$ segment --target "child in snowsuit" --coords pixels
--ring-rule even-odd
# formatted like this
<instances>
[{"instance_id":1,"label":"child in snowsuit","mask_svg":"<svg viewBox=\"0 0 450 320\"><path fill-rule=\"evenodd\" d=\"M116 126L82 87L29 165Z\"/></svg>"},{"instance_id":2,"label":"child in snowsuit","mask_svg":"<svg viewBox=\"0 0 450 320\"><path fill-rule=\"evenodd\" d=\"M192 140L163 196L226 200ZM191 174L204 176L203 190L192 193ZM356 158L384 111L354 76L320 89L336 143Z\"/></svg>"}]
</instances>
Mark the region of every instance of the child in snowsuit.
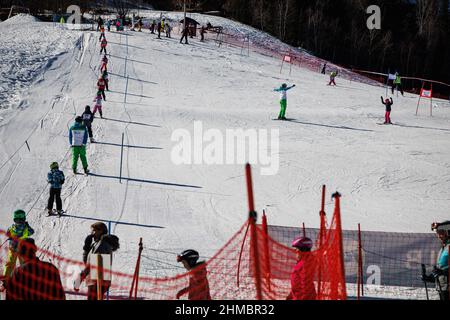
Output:
<instances>
[{"instance_id":1,"label":"child in snowsuit","mask_svg":"<svg viewBox=\"0 0 450 320\"><path fill-rule=\"evenodd\" d=\"M61 192L62 186L65 181L64 173L60 169L59 171L59 166L57 162L54 162L49 165L51 170L48 174L47 182L51 184L50 193L47 207L49 215L52 214L54 201L56 200L56 208L58 214L62 214L62 209Z\"/></svg>"},{"instance_id":2,"label":"child in snowsuit","mask_svg":"<svg viewBox=\"0 0 450 320\"><path fill-rule=\"evenodd\" d=\"M106 49L107 43L107 42L106 38L103 38L101 42L101 48L100 55L103 51L106 55L107 53Z\"/></svg>"},{"instance_id":3,"label":"child in snowsuit","mask_svg":"<svg viewBox=\"0 0 450 320\"><path fill-rule=\"evenodd\" d=\"M94 117L97 111L98 110L100 114L100 117L103 118L102 115L102 96L100 90L97 94L96 98L94 100L95 104L93 112Z\"/></svg>"},{"instance_id":4,"label":"child in snowsuit","mask_svg":"<svg viewBox=\"0 0 450 320\"><path fill-rule=\"evenodd\" d=\"M88 167L86 156L86 146L88 135L86 127L83 125L81 116L77 116L75 120L75 124L69 129L69 142L71 146L72 150L72 165L73 173L76 174L77 172L78 158L80 158L83 166L84 171L86 174L89 172Z\"/></svg>"},{"instance_id":5,"label":"child in snowsuit","mask_svg":"<svg viewBox=\"0 0 450 320\"><path fill-rule=\"evenodd\" d=\"M153 21L150 26L151 35L152 34L154 34L154 31L156 24L154 20Z\"/></svg>"},{"instance_id":6,"label":"child in snowsuit","mask_svg":"<svg viewBox=\"0 0 450 320\"><path fill-rule=\"evenodd\" d=\"M199 258L199 253L194 250L191 249L183 251L180 255L177 256L177 262L182 262L186 270L190 272L189 279L189 286L184 288L177 292L176 299L179 299L182 295L188 294L188 300L211 300L209 284L207 277L207 271L206 266L204 261L196 262Z\"/></svg>"},{"instance_id":7,"label":"child in snowsuit","mask_svg":"<svg viewBox=\"0 0 450 320\"><path fill-rule=\"evenodd\" d=\"M332 73L331 71L330 77L330 81L328 85L332 85L330 84L336 85L335 80L335 78L337 74L337 72L333 71Z\"/></svg>"},{"instance_id":8,"label":"child in snowsuit","mask_svg":"<svg viewBox=\"0 0 450 320\"><path fill-rule=\"evenodd\" d=\"M97 83L98 91L99 92L100 92L103 97L103 100L106 101L105 93L104 91L106 87L106 81L102 78L104 77L100 77Z\"/></svg>"},{"instance_id":9,"label":"child in snowsuit","mask_svg":"<svg viewBox=\"0 0 450 320\"><path fill-rule=\"evenodd\" d=\"M93 138L92 127L92 123L94 119L94 115L90 109L90 106L86 106L85 109L84 113L81 116L83 120L83 124L86 126L90 140L91 143L95 142Z\"/></svg>"},{"instance_id":10,"label":"child in snowsuit","mask_svg":"<svg viewBox=\"0 0 450 320\"><path fill-rule=\"evenodd\" d=\"M293 85L289 87L288 88L286 83L283 83L281 87L279 88L274 89L275 92L280 92L280 112L278 118L278 120L286 120L285 115L287 104L287 96L286 91L296 86L295 85L294 83Z\"/></svg>"},{"instance_id":11,"label":"child in snowsuit","mask_svg":"<svg viewBox=\"0 0 450 320\"><path fill-rule=\"evenodd\" d=\"M286 299L289 300L316 300L317 296L314 283L315 264L314 257L311 252L311 249L313 244L311 239L306 237L300 237L293 240L292 247L296 248L297 262L292 270L290 278L291 280L291 290Z\"/></svg>"},{"instance_id":12,"label":"child in snowsuit","mask_svg":"<svg viewBox=\"0 0 450 320\"><path fill-rule=\"evenodd\" d=\"M9 241L9 245L7 261L5 265L3 275L6 281L11 277L13 272L15 268L18 255L18 246L20 240L25 239L34 234L34 230L31 228L26 220L26 213L22 210L18 209L13 213L14 224L8 228L7 232L7 236ZM19 258L20 265L24 263L21 258Z\"/></svg>"},{"instance_id":13,"label":"child in snowsuit","mask_svg":"<svg viewBox=\"0 0 450 320\"><path fill-rule=\"evenodd\" d=\"M102 77L105 82L105 86L107 91L109 91L109 76L107 71L105 69L102 74Z\"/></svg>"},{"instance_id":14,"label":"child in snowsuit","mask_svg":"<svg viewBox=\"0 0 450 320\"><path fill-rule=\"evenodd\" d=\"M390 100L386 98L385 101L381 95L381 101L386 107L385 117L385 121L384 124L392 124L391 121L390 116L391 110L391 106L393 105L393 101L391 96Z\"/></svg>"},{"instance_id":15,"label":"child in snowsuit","mask_svg":"<svg viewBox=\"0 0 450 320\"><path fill-rule=\"evenodd\" d=\"M100 41L103 39L101 38L106 39L105 34L105 30L103 26L102 26L100 30L101 32L99 39L99 41Z\"/></svg>"},{"instance_id":16,"label":"child in snowsuit","mask_svg":"<svg viewBox=\"0 0 450 320\"><path fill-rule=\"evenodd\" d=\"M171 38L171 32L172 28L169 23L166 23L165 26L166 37Z\"/></svg>"},{"instance_id":17,"label":"child in snowsuit","mask_svg":"<svg viewBox=\"0 0 450 320\"><path fill-rule=\"evenodd\" d=\"M397 71L395 74L395 78L396 77L394 80L391 89L393 95L395 87L398 91L400 91L403 97L404 94L401 83L401 78L398 73Z\"/></svg>"}]
</instances>

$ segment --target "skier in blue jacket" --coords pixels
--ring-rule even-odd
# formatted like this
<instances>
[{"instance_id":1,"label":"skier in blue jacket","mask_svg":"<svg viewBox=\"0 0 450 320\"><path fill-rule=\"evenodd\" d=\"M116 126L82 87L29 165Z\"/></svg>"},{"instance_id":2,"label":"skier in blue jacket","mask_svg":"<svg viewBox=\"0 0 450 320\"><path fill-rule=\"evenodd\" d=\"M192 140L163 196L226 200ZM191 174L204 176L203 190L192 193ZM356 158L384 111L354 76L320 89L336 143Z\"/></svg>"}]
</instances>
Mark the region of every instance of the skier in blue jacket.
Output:
<instances>
[{"instance_id":1,"label":"skier in blue jacket","mask_svg":"<svg viewBox=\"0 0 450 320\"><path fill-rule=\"evenodd\" d=\"M291 89L291 88L295 87L295 84L291 85L293 86L287 87L287 83L283 83L281 86L281 87L274 89L275 92L280 92L280 112L278 118L278 120L286 120L285 115L287 104L287 96L286 91Z\"/></svg>"},{"instance_id":2,"label":"skier in blue jacket","mask_svg":"<svg viewBox=\"0 0 450 320\"><path fill-rule=\"evenodd\" d=\"M63 171L59 170L59 166L57 162L53 162L49 165L51 170L48 174L47 181L51 184L50 191L47 208L48 210L48 214L51 215L53 210L53 204L56 199L56 206L57 212L60 216L62 213L61 188L65 181L65 177Z\"/></svg>"},{"instance_id":3,"label":"skier in blue jacket","mask_svg":"<svg viewBox=\"0 0 450 320\"><path fill-rule=\"evenodd\" d=\"M432 272L430 275L423 275L421 280L428 282L434 282L440 297L440 300L447 301L449 300L449 288L448 281L449 267L448 262L449 258L450 236L450 221L445 221L441 223L433 223L431 226L432 231L435 231L437 236L441 242L441 248L438 254L437 260Z\"/></svg>"}]
</instances>

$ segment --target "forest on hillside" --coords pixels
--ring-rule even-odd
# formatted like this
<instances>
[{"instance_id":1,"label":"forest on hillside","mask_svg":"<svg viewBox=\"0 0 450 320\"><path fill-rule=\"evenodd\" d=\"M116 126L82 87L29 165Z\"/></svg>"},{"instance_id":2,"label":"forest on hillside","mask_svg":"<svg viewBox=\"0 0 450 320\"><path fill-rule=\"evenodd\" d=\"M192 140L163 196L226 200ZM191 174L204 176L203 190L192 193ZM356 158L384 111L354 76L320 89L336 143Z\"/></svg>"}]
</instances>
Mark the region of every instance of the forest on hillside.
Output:
<instances>
[{"instance_id":1,"label":"forest on hillside","mask_svg":"<svg viewBox=\"0 0 450 320\"><path fill-rule=\"evenodd\" d=\"M319 57L347 67L385 73L398 71L401 75L431 79L450 83L450 0L133 0L99 0L95 1L83 0L0 0L1 8L16 3L29 7L34 11L46 9L58 11L70 4L77 4L86 10L90 8L151 5L155 10L183 10L184 2L188 12L214 12L228 18L244 23L271 34L291 45L303 48ZM370 15L366 11L372 4L380 7L381 29L369 29L366 23ZM440 91L450 95L448 87L442 87Z\"/></svg>"}]
</instances>

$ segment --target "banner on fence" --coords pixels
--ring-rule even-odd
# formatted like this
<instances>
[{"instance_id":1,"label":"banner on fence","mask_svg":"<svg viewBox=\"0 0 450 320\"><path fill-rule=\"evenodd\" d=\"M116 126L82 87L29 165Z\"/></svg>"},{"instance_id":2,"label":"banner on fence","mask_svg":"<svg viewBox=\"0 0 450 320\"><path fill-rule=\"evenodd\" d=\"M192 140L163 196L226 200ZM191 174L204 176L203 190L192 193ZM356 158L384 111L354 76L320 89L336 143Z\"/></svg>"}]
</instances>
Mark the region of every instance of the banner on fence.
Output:
<instances>
[{"instance_id":1,"label":"banner on fence","mask_svg":"<svg viewBox=\"0 0 450 320\"><path fill-rule=\"evenodd\" d=\"M424 287L424 282L420 279L421 271L421 263L425 264L429 271L435 264L439 249L439 242L434 233L404 233L361 231L362 243L363 279L365 284L370 284L388 286ZM347 283L357 283L358 259L358 231L342 230L343 238L345 273ZM268 236L279 242L288 245L295 237L303 234L302 228L275 226L268 225ZM306 235L311 238L316 238L319 230L314 228L305 228Z\"/></svg>"}]
</instances>

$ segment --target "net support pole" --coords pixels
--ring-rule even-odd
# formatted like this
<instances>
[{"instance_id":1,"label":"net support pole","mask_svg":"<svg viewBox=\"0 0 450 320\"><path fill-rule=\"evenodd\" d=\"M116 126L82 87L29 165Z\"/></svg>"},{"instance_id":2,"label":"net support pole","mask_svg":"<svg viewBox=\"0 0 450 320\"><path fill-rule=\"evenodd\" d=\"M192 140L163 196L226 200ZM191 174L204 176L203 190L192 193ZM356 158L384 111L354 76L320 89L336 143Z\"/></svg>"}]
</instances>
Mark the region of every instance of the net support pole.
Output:
<instances>
[{"instance_id":1,"label":"net support pole","mask_svg":"<svg viewBox=\"0 0 450 320\"><path fill-rule=\"evenodd\" d=\"M360 225L358 222L358 264L357 283L357 300L360 300L360 296L363 295L363 275L362 256L362 249L361 234Z\"/></svg>"},{"instance_id":2,"label":"net support pole","mask_svg":"<svg viewBox=\"0 0 450 320\"><path fill-rule=\"evenodd\" d=\"M143 248L142 238L140 238L139 247L139 252L138 257L135 274L135 287L134 298L136 301L137 297L138 287L139 281L140 263L141 255Z\"/></svg>"},{"instance_id":3,"label":"net support pole","mask_svg":"<svg viewBox=\"0 0 450 320\"><path fill-rule=\"evenodd\" d=\"M344 256L343 244L342 237L342 226L340 212L340 198L341 196L339 192L335 192L332 196L335 200L335 212L334 216L336 220L336 231L340 236L340 242L339 246L340 252L340 266L341 270L340 270L342 278L344 288L342 288L343 291L346 298L345 277Z\"/></svg>"},{"instance_id":4,"label":"net support pole","mask_svg":"<svg viewBox=\"0 0 450 320\"><path fill-rule=\"evenodd\" d=\"M251 233L251 243L250 241L252 255L251 255L254 259L254 272L256 292L256 300L262 300L261 285L261 278L260 263L259 259L257 237L256 222L257 216L256 212L254 208L254 202L252 182L251 171L251 167L249 163L247 163L245 168L246 170L247 190L248 196L249 214L249 218Z\"/></svg>"},{"instance_id":5,"label":"net support pole","mask_svg":"<svg viewBox=\"0 0 450 320\"><path fill-rule=\"evenodd\" d=\"M97 296L97 300L103 300L103 294L102 290L103 284L103 260L101 254L97 254Z\"/></svg>"},{"instance_id":6,"label":"net support pole","mask_svg":"<svg viewBox=\"0 0 450 320\"><path fill-rule=\"evenodd\" d=\"M424 86L424 82L422 82L422 84L419 97L416 109L416 117L418 113L418 110L421 98L422 93Z\"/></svg>"},{"instance_id":7,"label":"net support pole","mask_svg":"<svg viewBox=\"0 0 450 320\"><path fill-rule=\"evenodd\" d=\"M433 86L431 82L431 86L430 93L431 93L430 100L430 115L432 118L432 90Z\"/></svg>"}]
</instances>

